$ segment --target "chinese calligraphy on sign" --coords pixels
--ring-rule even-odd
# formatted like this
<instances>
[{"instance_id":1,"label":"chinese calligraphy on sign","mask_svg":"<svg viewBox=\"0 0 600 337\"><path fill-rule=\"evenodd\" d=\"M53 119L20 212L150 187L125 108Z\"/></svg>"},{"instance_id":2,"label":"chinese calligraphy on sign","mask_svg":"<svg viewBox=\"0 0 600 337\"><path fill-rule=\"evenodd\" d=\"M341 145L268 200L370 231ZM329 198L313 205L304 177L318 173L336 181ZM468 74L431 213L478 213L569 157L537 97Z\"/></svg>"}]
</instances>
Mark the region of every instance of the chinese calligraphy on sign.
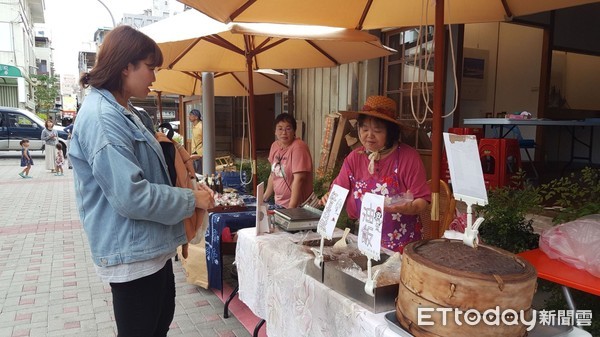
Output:
<instances>
[{"instance_id":1,"label":"chinese calligraphy on sign","mask_svg":"<svg viewBox=\"0 0 600 337\"><path fill-rule=\"evenodd\" d=\"M361 252L369 258L377 261L380 259L381 237L383 221L384 196L370 193L367 193L363 196L359 222L358 243L358 247Z\"/></svg>"},{"instance_id":2,"label":"chinese calligraphy on sign","mask_svg":"<svg viewBox=\"0 0 600 337\"><path fill-rule=\"evenodd\" d=\"M338 219L344 204L347 195L349 190L342 187L334 184L318 224L317 231L320 234L324 237L330 240L331 239Z\"/></svg>"}]
</instances>

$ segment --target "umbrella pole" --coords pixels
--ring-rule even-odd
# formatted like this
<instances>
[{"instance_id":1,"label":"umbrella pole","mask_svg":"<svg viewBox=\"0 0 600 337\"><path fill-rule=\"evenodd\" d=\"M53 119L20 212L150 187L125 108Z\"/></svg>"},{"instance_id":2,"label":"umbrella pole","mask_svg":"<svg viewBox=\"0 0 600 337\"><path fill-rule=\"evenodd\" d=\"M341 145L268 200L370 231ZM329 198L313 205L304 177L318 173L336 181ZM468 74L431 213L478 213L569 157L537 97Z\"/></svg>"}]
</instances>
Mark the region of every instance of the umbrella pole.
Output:
<instances>
[{"instance_id":1,"label":"umbrella pole","mask_svg":"<svg viewBox=\"0 0 600 337\"><path fill-rule=\"evenodd\" d=\"M442 135L443 127L442 123L443 105L443 95L445 91L444 79L445 73L445 42L444 9L444 1L436 1L435 23L434 30L434 94L432 126L432 170L431 174L432 210L431 219L433 228L439 228L439 202L440 180L441 155L442 147Z\"/></svg>"},{"instance_id":2,"label":"umbrella pole","mask_svg":"<svg viewBox=\"0 0 600 337\"><path fill-rule=\"evenodd\" d=\"M252 57L249 52L249 37L245 35L246 47L246 58L248 75L249 103L249 119L250 139L251 157L251 161L253 188L253 192L256 193L257 184L257 172L256 141L255 118L255 108L254 89L253 76Z\"/></svg>"},{"instance_id":3,"label":"umbrella pole","mask_svg":"<svg viewBox=\"0 0 600 337\"><path fill-rule=\"evenodd\" d=\"M179 100L177 114L178 118L176 118L180 121L179 130L178 132L182 135L184 147L189 151L190 149L188 145L187 138L187 122L186 117L184 113L185 109L184 108L184 97L183 95L179 95Z\"/></svg>"}]
</instances>

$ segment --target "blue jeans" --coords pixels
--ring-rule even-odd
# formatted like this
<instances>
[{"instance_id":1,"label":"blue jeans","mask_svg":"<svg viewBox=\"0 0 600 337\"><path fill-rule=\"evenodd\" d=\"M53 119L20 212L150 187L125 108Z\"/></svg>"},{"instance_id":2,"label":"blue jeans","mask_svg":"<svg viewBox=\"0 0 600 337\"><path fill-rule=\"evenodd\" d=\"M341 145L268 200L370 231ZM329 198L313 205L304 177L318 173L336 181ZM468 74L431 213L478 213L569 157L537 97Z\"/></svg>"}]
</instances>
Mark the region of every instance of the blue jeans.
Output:
<instances>
[{"instance_id":1,"label":"blue jeans","mask_svg":"<svg viewBox=\"0 0 600 337\"><path fill-rule=\"evenodd\" d=\"M200 174L202 174L202 163L203 159L201 158L197 160L194 160L194 167L195 173Z\"/></svg>"},{"instance_id":2,"label":"blue jeans","mask_svg":"<svg viewBox=\"0 0 600 337\"><path fill-rule=\"evenodd\" d=\"M113 306L118 333L118 337L131 337L135 336L144 337L165 337L174 316L175 306L175 282L171 258L169 259L163 268L154 274L135 280L123 283L110 283L113 300Z\"/></svg>"}]
</instances>

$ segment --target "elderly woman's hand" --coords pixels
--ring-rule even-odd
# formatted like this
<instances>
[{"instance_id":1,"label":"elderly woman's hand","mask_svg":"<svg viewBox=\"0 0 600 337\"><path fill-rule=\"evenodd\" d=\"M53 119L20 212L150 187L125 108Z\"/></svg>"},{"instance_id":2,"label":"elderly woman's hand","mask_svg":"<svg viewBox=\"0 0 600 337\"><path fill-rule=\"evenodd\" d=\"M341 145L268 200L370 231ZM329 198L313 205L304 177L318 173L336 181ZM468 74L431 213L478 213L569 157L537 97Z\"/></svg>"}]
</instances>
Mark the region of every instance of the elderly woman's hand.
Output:
<instances>
[{"instance_id":1,"label":"elderly woman's hand","mask_svg":"<svg viewBox=\"0 0 600 337\"><path fill-rule=\"evenodd\" d=\"M384 206L384 212L398 213L403 214L410 215L414 215L419 213L423 211L427 206L427 201L423 199L419 198L412 201L405 203L399 204L395 204L388 206Z\"/></svg>"}]
</instances>

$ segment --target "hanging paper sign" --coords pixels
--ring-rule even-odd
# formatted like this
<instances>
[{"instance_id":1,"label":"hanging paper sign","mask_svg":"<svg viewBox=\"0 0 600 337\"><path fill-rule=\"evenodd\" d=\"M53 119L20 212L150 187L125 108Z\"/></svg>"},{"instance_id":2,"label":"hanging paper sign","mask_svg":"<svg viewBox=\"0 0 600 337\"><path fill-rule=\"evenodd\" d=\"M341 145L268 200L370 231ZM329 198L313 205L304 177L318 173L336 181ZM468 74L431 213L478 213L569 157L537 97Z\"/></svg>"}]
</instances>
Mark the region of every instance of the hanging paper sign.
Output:
<instances>
[{"instance_id":1,"label":"hanging paper sign","mask_svg":"<svg viewBox=\"0 0 600 337\"><path fill-rule=\"evenodd\" d=\"M380 258L380 253L382 230L383 222L384 196L370 193L367 193L363 195L359 221L358 243L358 247L361 252L369 258L378 261Z\"/></svg>"},{"instance_id":2,"label":"hanging paper sign","mask_svg":"<svg viewBox=\"0 0 600 337\"><path fill-rule=\"evenodd\" d=\"M484 160L485 156L480 157L477 141L475 135L458 135L447 133L443 133L444 142L452 184L453 193L456 198L471 204L486 205L488 201L481 160Z\"/></svg>"},{"instance_id":3,"label":"hanging paper sign","mask_svg":"<svg viewBox=\"0 0 600 337\"><path fill-rule=\"evenodd\" d=\"M349 190L334 184L331 190L326 204L318 223L317 232L327 239L331 240L338 219L342 209Z\"/></svg>"}]
</instances>

